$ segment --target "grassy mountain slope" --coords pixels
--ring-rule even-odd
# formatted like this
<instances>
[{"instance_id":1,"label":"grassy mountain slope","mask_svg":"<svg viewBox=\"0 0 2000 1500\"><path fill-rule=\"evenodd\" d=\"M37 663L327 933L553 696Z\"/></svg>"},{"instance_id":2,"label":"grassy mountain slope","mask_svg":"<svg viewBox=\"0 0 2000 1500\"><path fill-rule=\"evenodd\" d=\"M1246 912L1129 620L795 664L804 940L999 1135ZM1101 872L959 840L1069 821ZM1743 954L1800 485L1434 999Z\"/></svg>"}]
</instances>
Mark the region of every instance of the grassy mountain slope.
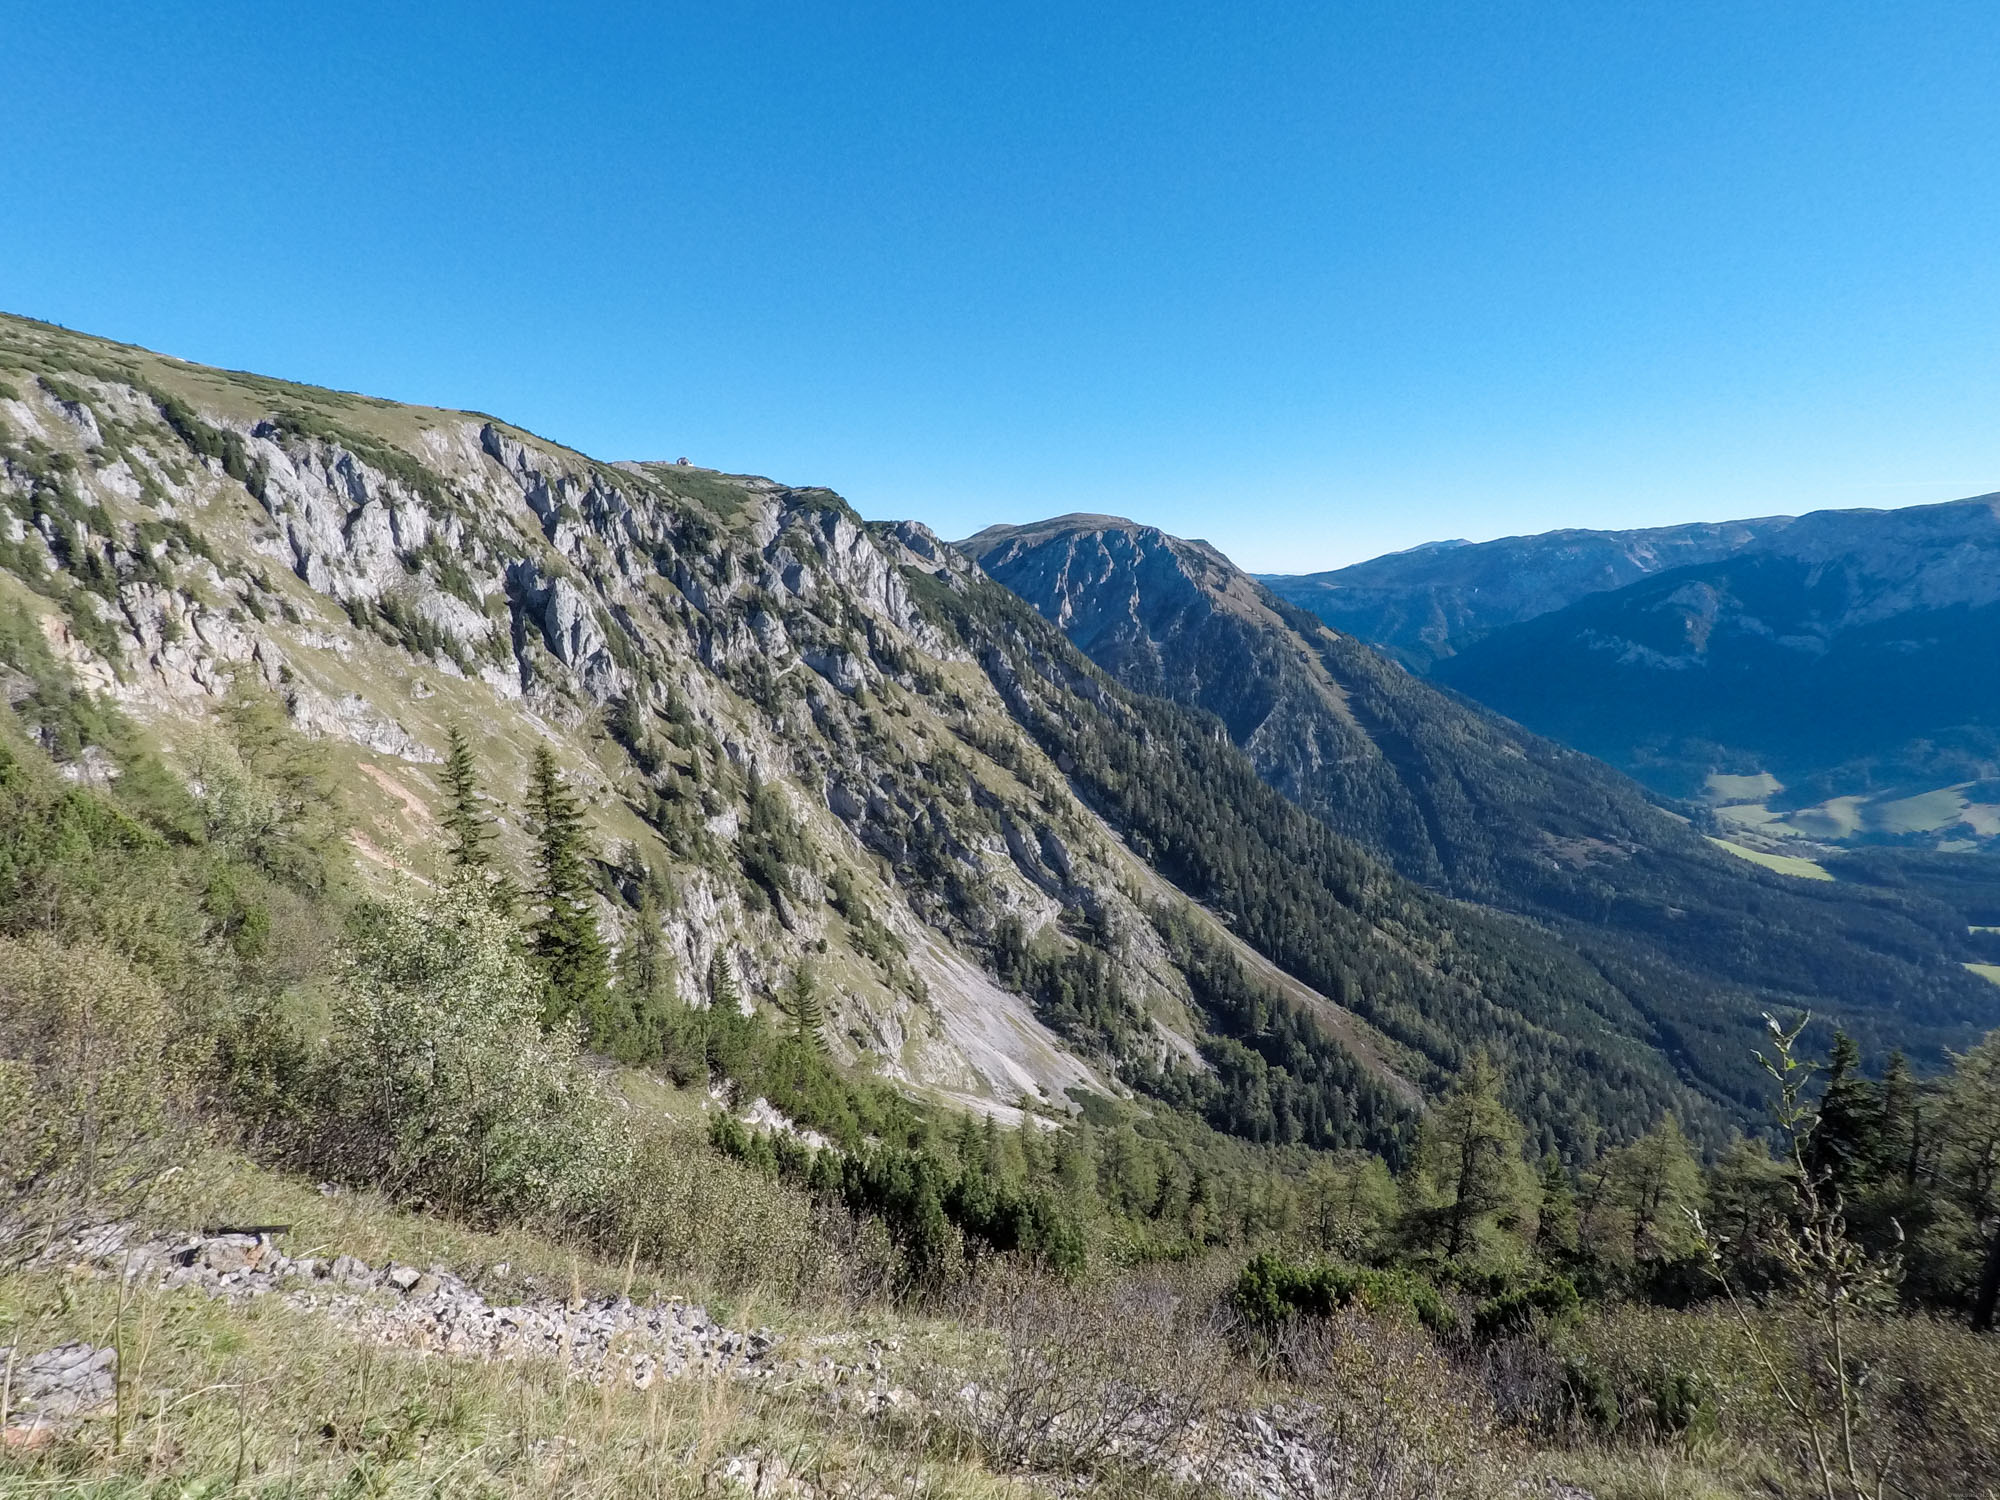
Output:
<instances>
[{"instance_id":1,"label":"grassy mountain slope","mask_svg":"<svg viewBox=\"0 0 2000 1500\"><path fill-rule=\"evenodd\" d=\"M1389 860L1406 875L1467 899L1534 919L1587 959L1701 1080L1726 1092L1742 1081L1733 1062L1761 1009L1799 1004L1827 1010L1893 1044L1931 1046L1990 1011L1990 999L1959 968L1965 936L1956 914L1915 894L1818 885L1765 874L1718 851L1608 766L1539 738L1433 687L1262 589L1211 548L1108 517L1067 517L1028 528L993 528L963 544L990 574L1021 595L1120 680L1213 714L1266 781L1327 825Z\"/></svg>"}]
</instances>

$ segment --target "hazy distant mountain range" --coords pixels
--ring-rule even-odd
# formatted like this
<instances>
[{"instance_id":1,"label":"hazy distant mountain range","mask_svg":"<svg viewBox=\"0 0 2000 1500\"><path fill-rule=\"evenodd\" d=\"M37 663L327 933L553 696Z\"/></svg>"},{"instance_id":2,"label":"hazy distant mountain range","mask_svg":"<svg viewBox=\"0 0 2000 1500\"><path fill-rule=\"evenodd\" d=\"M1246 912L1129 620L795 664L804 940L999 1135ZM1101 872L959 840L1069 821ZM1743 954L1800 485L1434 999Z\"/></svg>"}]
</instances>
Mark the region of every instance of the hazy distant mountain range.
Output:
<instances>
[{"instance_id":1,"label":"hazy distant mountain range","mask_svg":"<svg viewBox=\"0 0 2000 1500\"><path fill-rule=\"evenodd\" d=\"M1452 541L1434 542L1336 570L1302 575L1260 575L1260 581L1281 597L1311 611L1336 628L1370 641L1415 670L1423 671L1493 630L1557 610L1591 593L1615 589L1661 571L1722 559L1790 526L1792 517L1767 518L1622 531L1564 530L1479 543Z\"/></svg>"},{"instance_id":2,"label":"hazy distant mountain range","mask_svg":"<svg viewBox=\"0 0 2000 1500\"><path fill-rule=\"evenodd\" d=\"M1431 545L1328 574L1266 580L1271 588L1527 726L1609 761L1662 792L1712 803L1731 834L1772 850L1801 838L1824 843L1913 843L1950 850L1993 846L2000 834L2000 504L1991 496L1891 511L1853 510L1632 533L1561 532L1474 545Z\"/></svg>"}]
</instances>

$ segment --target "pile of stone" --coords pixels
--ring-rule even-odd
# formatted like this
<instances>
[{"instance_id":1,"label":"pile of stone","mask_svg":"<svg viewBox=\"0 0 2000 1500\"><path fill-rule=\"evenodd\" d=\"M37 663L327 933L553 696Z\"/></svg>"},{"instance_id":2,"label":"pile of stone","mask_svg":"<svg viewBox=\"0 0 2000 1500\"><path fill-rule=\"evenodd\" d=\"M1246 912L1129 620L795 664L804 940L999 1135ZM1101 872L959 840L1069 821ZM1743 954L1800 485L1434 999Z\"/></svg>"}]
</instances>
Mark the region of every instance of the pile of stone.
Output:
<instances>
[{"instance_id":1,"label":"pile of stone","mask_svg":"<svg viewBox=\"0 0 2000 1500\"><path fill-rule=\"evenodd\" d=\"M643 1389L660 1377L705 1372L753 1379L773 1374L778 1337L769 1330L740 1331L716 1323L703 1308L677 1299L639 1304L627 1298L564 1299L540 1294L498 1304L440 1264L426 1269L392 1262L375 1267L353 1256L291 1258L277 1247L277 1229L205 1234L169 1239L139 1237L128 1226L111 1226L78 1238L60 1258L76 1269L94 1270L165 1290L189 1288L234 1300L276 1295L289 1305L313 1308L372 1341L428 1352L489 1360L564 1359L573 1375L591 1380L628 1379ZM501 1264L490 1272L495 1281L509 1281L511 1269Z\"/></svg>"}]
</instances>

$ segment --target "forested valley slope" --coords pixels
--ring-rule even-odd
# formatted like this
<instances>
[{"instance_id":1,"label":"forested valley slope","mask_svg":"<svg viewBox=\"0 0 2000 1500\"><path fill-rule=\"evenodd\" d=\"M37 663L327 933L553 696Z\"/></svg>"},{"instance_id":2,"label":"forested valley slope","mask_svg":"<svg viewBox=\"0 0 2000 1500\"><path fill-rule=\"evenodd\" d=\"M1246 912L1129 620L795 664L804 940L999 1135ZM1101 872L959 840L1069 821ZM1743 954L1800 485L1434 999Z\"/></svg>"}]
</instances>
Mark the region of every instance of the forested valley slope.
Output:
<instances>
[{"instance_id":1,"label":"forested valley slope","mask_svg":"<svg viewBox=\"0 0 2000 1500\"><path fill-rule=\"evenodd\" d=\"M952 548L917 523L865 522L833 491L674 463L600 462L498 419L220 371L11 316L0 327L0 1480L117 1492L1149 1495L1823 1494L1828 1432L1860 1433L1842 1461L1924 1495L1994 1484L2000 1059L1990 987L1963 968L1949 905L1894 881L1808 888L1720 856L1615 772L1444 695L1258 588L1206 546L1095 518ZM1867 1379L1824 1359L1828 1305Z\"/></svg>"},{"instance_id":2,"label":"forested valley slope","mask_svg":"<svg viewBox=\"0 0 2000 1500\"><path fill-rule=\"evenodd\" d=\"M1409 878L1465 900L1526 917L1580 956L1617 990L1692 1079L1748 1103L1762 1084L1746 1057L1762 1012L1813 1008L1884 1052L1895 1046L1936 1059L1956 1029L1980 1028L1996 1013L1992 988L1963 966L1982 957L1960 905L1876 881L1810 881L1764 871L1716 846L1612 767L1536 735L1403 669L1370 647L1278 598L1210 547L1116 518L1074 516L1023 527L994 527L960 545L1122 683L1212 715L1272 787Z\"/></svg>"}]
</instances>

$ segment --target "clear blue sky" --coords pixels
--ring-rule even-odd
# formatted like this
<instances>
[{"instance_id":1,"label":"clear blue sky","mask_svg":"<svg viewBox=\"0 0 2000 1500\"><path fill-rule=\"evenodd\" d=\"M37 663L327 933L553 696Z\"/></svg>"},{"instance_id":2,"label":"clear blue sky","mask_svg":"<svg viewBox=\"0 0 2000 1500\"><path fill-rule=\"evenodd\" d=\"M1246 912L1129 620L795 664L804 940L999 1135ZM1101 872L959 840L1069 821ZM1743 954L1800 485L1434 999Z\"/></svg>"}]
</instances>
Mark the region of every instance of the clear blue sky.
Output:
<instances>
[{"instance_id":1,"label":"clear blue sky","mask_svg":"<svg viewBox=\"0 0 2000 1500\"><path fill-rule=\"evenodd\" d=\"M2000 486L2000 5L1908 3L1394 3L865 5L70 4L0 0L0 306L200 360L430 403L488 410L603 457L672 457L838 488L869 516L918 516L948 535L1073 509L1115 511L1213 540L1251 568L1304 571L1435 538L1929 501Z\"/></svg>"}]
</instances>

